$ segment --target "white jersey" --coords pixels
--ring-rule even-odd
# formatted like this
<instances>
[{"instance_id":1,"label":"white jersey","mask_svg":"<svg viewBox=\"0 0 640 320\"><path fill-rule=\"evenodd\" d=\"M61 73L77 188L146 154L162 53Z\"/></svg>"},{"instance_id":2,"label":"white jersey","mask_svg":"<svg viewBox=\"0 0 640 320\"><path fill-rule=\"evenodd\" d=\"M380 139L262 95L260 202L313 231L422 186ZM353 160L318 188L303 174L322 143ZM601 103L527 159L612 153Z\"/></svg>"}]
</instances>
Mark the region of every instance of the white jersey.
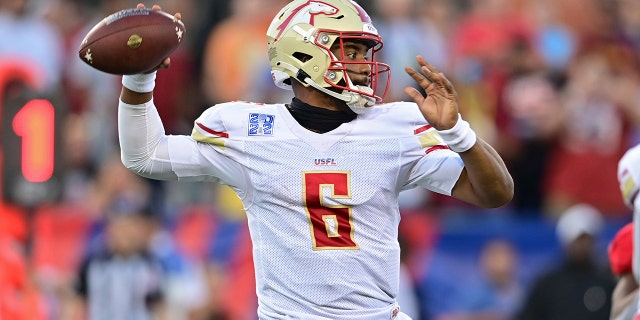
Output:
<instances>
[{"instance_id":1,"label":"white jersey","mask_svg":"<svg viewBox=\"0 0 640 320\"><path fill-rule=\"evenodd\" d=\"M445 146L435 130L428 125L414 103L397 103L380 105L327 133L320 134L304 129L294 119L283 104L265 105L240 102L232 102L211 107L196 120L192 136L164 136L159 118L152 103L140 106L128 106L121 103L119 124L124 161L127 166L148 177L164 179L212 180L231 186L241 198L247 214L253 249L260 319L392 319L399 311L395 301L398 291L400 261L397 229L400 219L397 198L400 191L418 186L440 193L449 195L463 168L461 158Z\"/></svg>"}]
</instances>

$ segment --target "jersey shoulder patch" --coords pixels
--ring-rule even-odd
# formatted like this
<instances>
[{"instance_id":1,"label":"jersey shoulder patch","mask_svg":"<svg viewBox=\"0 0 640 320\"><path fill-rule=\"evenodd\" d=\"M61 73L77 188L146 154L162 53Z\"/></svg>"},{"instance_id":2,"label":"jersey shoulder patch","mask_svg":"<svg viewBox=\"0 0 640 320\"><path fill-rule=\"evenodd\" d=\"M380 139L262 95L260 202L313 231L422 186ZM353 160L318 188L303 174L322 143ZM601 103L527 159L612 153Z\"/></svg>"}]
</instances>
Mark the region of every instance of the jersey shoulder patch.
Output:
<instances>
[{"instance_id":1,"label":"jersey shoulder patch","mask_svg":"<svg viewBox=\"0 0 640 320\"><path fill-rule=\"evenodd\" d=\"M196 141L217 145L223 147L228 139L233 138L239 138L248 136L252 121L260 127L262 134L269 134L275 117L276 112L275 105L269 105L256 103L235 101L214 105L206 110L195 120L193 129L191 135Z\"/></svg>"}]
</instances>

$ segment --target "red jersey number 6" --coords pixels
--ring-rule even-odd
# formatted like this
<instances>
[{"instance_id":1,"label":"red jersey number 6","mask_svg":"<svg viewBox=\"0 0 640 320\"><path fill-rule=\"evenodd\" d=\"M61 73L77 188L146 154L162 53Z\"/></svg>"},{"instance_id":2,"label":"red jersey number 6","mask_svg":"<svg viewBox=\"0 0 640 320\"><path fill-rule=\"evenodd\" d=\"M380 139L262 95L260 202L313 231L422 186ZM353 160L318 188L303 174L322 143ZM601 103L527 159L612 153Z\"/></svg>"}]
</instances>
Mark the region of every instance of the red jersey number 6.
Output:
<instances>
[{"instance_id":1,"label":"red jersey number 6","mask_svg":"<svg viewBox=\"0 0 640 320\"><path fill-rule=\"evenodd\" d=\"M303 173L304 201L305 208L309 221L314 250L353 250L360 249L353 239L354 231L352 217L352 208L348 206L335 204L330 205L324 195L325 190L331 192L326 198L333 199L347 199L351 198L350 182L350 173L346 171L314 171Z\"/></svg>"}]
</instances>

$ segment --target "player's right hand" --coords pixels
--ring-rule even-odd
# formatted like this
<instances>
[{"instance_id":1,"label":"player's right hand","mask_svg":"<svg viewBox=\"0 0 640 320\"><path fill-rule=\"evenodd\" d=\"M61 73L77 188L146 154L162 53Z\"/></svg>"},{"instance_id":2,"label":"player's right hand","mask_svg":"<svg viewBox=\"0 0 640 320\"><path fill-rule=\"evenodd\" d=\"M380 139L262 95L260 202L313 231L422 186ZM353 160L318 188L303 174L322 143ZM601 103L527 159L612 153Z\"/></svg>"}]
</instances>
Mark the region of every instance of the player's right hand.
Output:
<instances>
[{"instance_id":1,"label":"player's right hand","mask_svg":"<svg viewBox=\"0 0 640 320\"><path fill-rule=\"evenodd\" d=\"M150 73L160 69L165 69L170 67L170 57L167 57L160 65L153 70L152 70L147 73ZM161 7L158 5L153 5L151 10L157 11L161 11ZM144 9L145 5L141 3L138 3L136 7L138 9ZM179 12L174 14L175 18L179 20L181 20L181 12L180 14Z\"/></svg>"}]
</instances>

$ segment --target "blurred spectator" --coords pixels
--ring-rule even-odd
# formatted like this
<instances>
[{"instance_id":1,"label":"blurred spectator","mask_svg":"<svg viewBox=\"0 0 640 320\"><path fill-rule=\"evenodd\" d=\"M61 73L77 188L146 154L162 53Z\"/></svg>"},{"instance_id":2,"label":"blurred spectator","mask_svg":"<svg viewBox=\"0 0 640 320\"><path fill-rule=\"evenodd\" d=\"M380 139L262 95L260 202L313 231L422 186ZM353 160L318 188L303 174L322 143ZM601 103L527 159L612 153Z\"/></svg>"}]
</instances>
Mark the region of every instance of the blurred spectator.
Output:
<instances>
[{"instance_id":1,"label":"blurred spectator","mask_svg":"<svg viewBox=\"0 0 640 320\"><path fill-rule=\"evenodd\" d=\"M90 193L94 186L95 179L98 169L91 156L91 145L90 130L88 126L86 117L75 114L70 114L64 120L62 134L62 138L63 160L65 164L65 168L62 179L62 200L67 203L83 207L87 207L87 201L90 197Z\"/></svg>"},{"instance_id":2,"label":"blurred spectator","mask_svg":"<svg viewBox=\"0 0 640 320\"><path fill-rule=\"evenodd\" d=\"M208 103L213 104L221 101L252 100L268 102L281 102L283 93L273 85L270 73L269 60L262 54L268 50L265 34L272 18L286 1L280 0L232 0L231 5L231 15L210 31L203 58L203 91Z\"/></svg>"},{"instance_id":3,"label":"blurred spectator","mask_svg":"<svg viewBox=\"0 0 640 320\"><path fill-rule=\"evenodd\" d=\"M456 298L458 309L437 317L438 320L504 320L513 319L524 298L524 287L517 278L518 258L515 249L508 240L492 239L482 246L478 262L481 272L480 279L465 283L466 289Z\"/></svg>"},{"instance_id":4,"label":"blurred spectator","mask_svg":"<svg viewBox=\"0 0 640 320\"><path fill-rule=\"evenodd\" d=\"M67 71L69 64L78 59L77 51L79 42L76 42L79 37L83 37L88 22L93 19L100 5L101 0L51 0L46 2L38 1L38 10L50 25L56 29L60 36L60 46L64 54L61 61L62 65L63 86L66 86L67 78ZM69 109L77 111L74 107ZM76 97L69 97L73 99Z\"/></svg>"},{"instance_id":5,"label":"blurred spectator","mask_svg":"<svg viewBox=\"0 0 640 320\"><path fill-rule=\"evenodd\" d=\"M594 38L599 36L603 32L607 32L610 25L607 24L605 15L610 12L612 7L610 1L590 0L556 0L554 5L559 15L558 20L562 21L571 31L576 37L577 41L577 48L582 47L585 43L590 41Z\"/></svg>"},{"instance_id":6,"label":"blurred spectator","mask_svg":"<svg viewBox=\"0 0 640 320\"><path fill-rule=\"evenodd\" d=\"M459 66L464 68L470 60L474 60L490 67L504 63L507 54L511 49L515 41L530 40L532 29L516 10L513 2L506 0L480 0L470 2L470 9L461 18L452 40L454 58L456 63L463 63ZM456 75L463 75L457 71ZM456 70L461 72L464 70Z\"/></svg>"},{"instance_id":7,"label":"blurred spectator","mask_svg":"<svg viewBox=\"0 0 640 320\"><path fill-rule=\"evenodd\" d=\"M213 314L221 319L244 320L252 320L256 318L257 298L255 287L255 276L253 260L251 239L243 205L240 199L233 189L227 186L215 185L215 196L216 200L212 207L216 213L216 226L209 234L209 245L207 255L207 269L208 283L211 294L209 304L212 308Z\"/></svg>"},{"instance_id":8,"label":"blurred spectator","mask_svg":"<svg viewBox=\"0 0 640 320\"><path fill-rule=\"evenodd\" d=\"M614 20L618 23L618 30L637 48L640 44L640 2L633 0L615 0L615 16L618 18Z\"/></svg>"},{"instance_id":9,"label":"blurred spectator","mask_svg":"<svg viewBox=\"0 0 640 320\"><path fill-rule=\"evenodd\" d=\"M519 215L539 215L543 207L543 178L549 167L549 156L556 143L558 133L564 123L563 114L563 106L559 92L548 76L540 72L519 75L509 80L504 91L503 97L507 119L504 130L505 134L501 136L502 146L501 153L509 165L514 181L515 194L512 203L514 208Z\"/></svg>"},{"instance_id":10,"label":"blurred spectator","mask_svg":"<svg viewBox=\"0 0 640 320\"><path fill-rule=\"evenodd\" d=\"M557 116L565 119L559 134L559 144L552 152L548 168L545 174L545 210L548 214L556 216L571 205L577 203L586 203L592 205L608 217L627 216L627 209L620 198L616 176L617 163L627 147L630 140L629 132L629 119L623 110L640 108L636 94L630 106L622 108L618 100L627 98L623 96L615 96L617 90L611 87L621 81L616 69L623 70L625 64L615 67L626 58L622 55L607 54L608 49L586 51L577 55L570 66L567 83L563 93L564 98L563 105ZM630 68L634 64L626 64L626 68ZM640 88L636 82L635 89Z\"/></svg>"},{"instance_id":11,"label":"blurred spectator","mask_svg":"<svg viewBox=\"0 0 640 320\"><path fill-rule=\"evenodd\" d=\"M69 309L69 303L73 298L73 283L86 250L86 246L90 230L95 221L82 206L74 203L67 203L63 202L58 204L49 204L39 207L32 213L31 222L32 249L30 254L29 269L31 275L35 280L39 290L47 299L47 310L51 317L65 319L73 310Z\"/></svg>"},{"instance_id":12,"label":"blurred spectator","mask_svg":"<svg viewBox=\"0 0 640 320\"><path fill-rule=\"evenodd\" d=\"M134 174L123 166L119 153L113 153L104 159L95 177L95 182L92 187L86 200L86 203L90 213L97 217L102 218L114 201L125 201L135 208L141 208L147 206L150 200L150 191L148 181Z\"/></svg>"},{"instance_id":13,"label":"blurred spectator","mask_svg":"<svg viewBox=\"0 0 640 320\"><path fill-rule=\"evenodd\" d=\"M159 262L148 250L148 242L150 238L151 224L149 213L128 203L117 201L106 217L105 239L102 247L88 256L80 269L76 290L81 299L81 309L92 320L132 319L130 320L164 319L163 275Z\"/></svg>"},{"instance_id":14,"label":"blurred spectator","mask_svg":"<svg viewBox=\"0 0 640 320\"><path fill-rule=\"evenodd\" d=\"M608 254L612 272L617 278L617 283L612 295L610 319L615 320L633 320L638 310L638 283L633 273L633 268L632 264L633 258L633 245L634 223L630 222L620 229L613 238L608 247Z\"/></svg>"},{"instance_id":15,"label":"blurred spectator","mask_svg":"<svg viewBox=\"0 0 640 320\"><path fill-rule=\"evenodd\" d=\"M62 73L63 54L62 39L56 29L41 17L36 16L33 11L29 0L0 0L0 39L6 39L0 43L0 60L10 61L14 63L24 65L28 68L34 68L39 74L42 85L41 89L45 92L58 88Z\"/></svg>"},{"instance_id":16,"label":"blurred spectator","mask_svg":"<svg viewBox=\"0 0 640 320\"><path fill-rule=\"evenodd\" d=\"M26 211L14 206L0 203L0 319L21 320L42 320L47 319L46 301L44 296L39 292L29 272L28 263L29 258L27 254L26 245L28 230L26 218Z\"/></svg>"},{"instance_id":17,"label":"blurred spectator","mask_svg":"<svg viewBox=\"0 0 640 320\"><path fill-rule=\"evenodd\" d=\"M517 317L518 320L537 320L541 319L550 320L600 320L608 318L611 305L611 296L615 283L608 270L603 269L594 255L596 240L599 236L604 222L600 212L593 207L585 204L579 204L571 207L561 215L557 223L556 230L557 236L564 249L564 258L561 264L545 273L534 282Z\"/></svg>"},{"instance_id":18,"label":"blurred spectator","mask_svg":"<svg viewBox=\"0 0 640 320\"><path fill-rule=\"evenodd\" d=\"M446 74L451 74L451 46L450 39L457 23L460 12L459 4L454 1L442 0L431 0L427 1L417 1L418 20L422 26L422 39L423 45L426 51L421 53L425 58L428 61L442 72Z\"/></svg>"},{"instance_id":19,"label":"blurred spectator","mask_svg":"<svg viewBox=\"0 0 640 320\"><path fill-rule=\"evenodd\" d=\"M115 145L116 141L115 122L116 114L112 97L118 93L120 84L117 76L101 72L97 72L77 57L76 49L71 52L75 57L69 60L65 72L65 89L70 105L72 113L80 116L88 129L86 136L88 140L89 152L89 158L93 165L99 166L112 152L116 151ZM86 16L83 25L78 27L80 31L68 35L71 48L78 48L85 34L96 24L110 12L106 7L100 7L99 11L86 11L92 15Z\"/></svg>"},{"instance_id":20,"label":"blurred spectator","mask_svg":"<svg viewBox=\"0 0 640 320\"><path fill-rule=\"evenodd\" d=\"M156 232L152 240L152 250L161 260L165 273L167 314L169 319L175 320L190 319L201 319L214 320L209 318L211 308L210 303L210 296L217 293L210 291L207 285L206 256L209 236L216 224L216 218L211 210L204 206L191 206L183 209L171 224L167 224Z\"/></svg>"},{"instance_id":21,"label":"blurred spectator","mask_svg":"<svg viewBox=\"0 0 640 320\"><path fill-rule=\"evenodd\" d=\"M499 129L502 113L500 106L500 98L504 84L512 75L539 67L539 59L532 48L534 29L516 9L515 2L506 0L480 0L469 2L470 9L463 13L451 37L451 69L459 96L462 111L478 133L500 150L500 134Z\"/></svg>"},{"instance_id":22,"label":"blurred spectator","mask_svg":"<svg viewBox=\"0 0 640 320\"><path fill-rule=\"evenodd\" d=\"M546 68L553 73L562 73L577 49L578 41L574 32L562 19L559 2L554 0L527 0L521 11L534 26L537 31L534 35L533 45L543 61Z\"/></svg>"},{"instance_id":23,"label":"blurred spectator","mask_svg":"<svg viewBox=\"0 0 640 320\"><path fill-rule=\"evenodd\" d=\"M255 277L252 253L252 246L247 221L243 219L221 218L216 228L210 235L211 243L207 265L208 283L211 294L210 304L214 315L233 320L252 320L256 318L257 298L255 290Z\"/></svg>"},{"instance_id":24,"label":"blurred spectator","mask_svg":"<svg viewBox=\"0 0 640 320\"><path fill-rule=\"evenodd\" d=\"M394 1L376 0L375 5L379 15L376 25L380 34L384 40L384 49L380 52L381 56L380 60L388 64L392 70L402 71L407 65L416 68L415 53L423 54L428 62L431 56L440 56L444 55L437 49L444 50L438 44L442 45L442 38L433 33L432 38L424 34L422 25L417 19L418 3L414 0L398 0ZM406 95L403 91L405 87L415 87L415 81L407 75L398 72L398 77L389 83L389 90L386 97L386 101L406 100ZM440 64L433 64L437 67L443 66L440 60ZM423 41L426 37L430 41Z\"/></svg>"},{"instance_id":25,"label":"blurred spectator","mask_svg":"<svg viewBox=\"0 0 640 320\"><path fill-rule=\"evenodd\" d=\"M171 55L171 67L158 74L156 81L157 89L154 100L164 124L167 134L187 134L191 132L193 121L200 113L201 98L199 81L193 49L193 44L197 29L196 23L198 8L193 0L160 0L153 3L160 5L165 12L180 12L187 30L180 46ZM131 3L134 8L137 3Z\"/></svg>"},{"instance_id":26,"label":"blurred spectator","mask_svg":"<svg viewBox=\"0 0 640 320\"><path fill-rule=\"evenodd\" d=\"M230 8L232 0L220 0L216 1L200 0L195 0L195 5L197 9L192 12L196 15L195 21L195 25L189 27L189 31L193 36L194 41L192 43L193 52L197 67L196 70L196 75L201 82L202 78L202 63L207 39L211 30L230 15ZM197 91L202 92L202 87L199 87Z\"/></svg>"}]
</instances>

